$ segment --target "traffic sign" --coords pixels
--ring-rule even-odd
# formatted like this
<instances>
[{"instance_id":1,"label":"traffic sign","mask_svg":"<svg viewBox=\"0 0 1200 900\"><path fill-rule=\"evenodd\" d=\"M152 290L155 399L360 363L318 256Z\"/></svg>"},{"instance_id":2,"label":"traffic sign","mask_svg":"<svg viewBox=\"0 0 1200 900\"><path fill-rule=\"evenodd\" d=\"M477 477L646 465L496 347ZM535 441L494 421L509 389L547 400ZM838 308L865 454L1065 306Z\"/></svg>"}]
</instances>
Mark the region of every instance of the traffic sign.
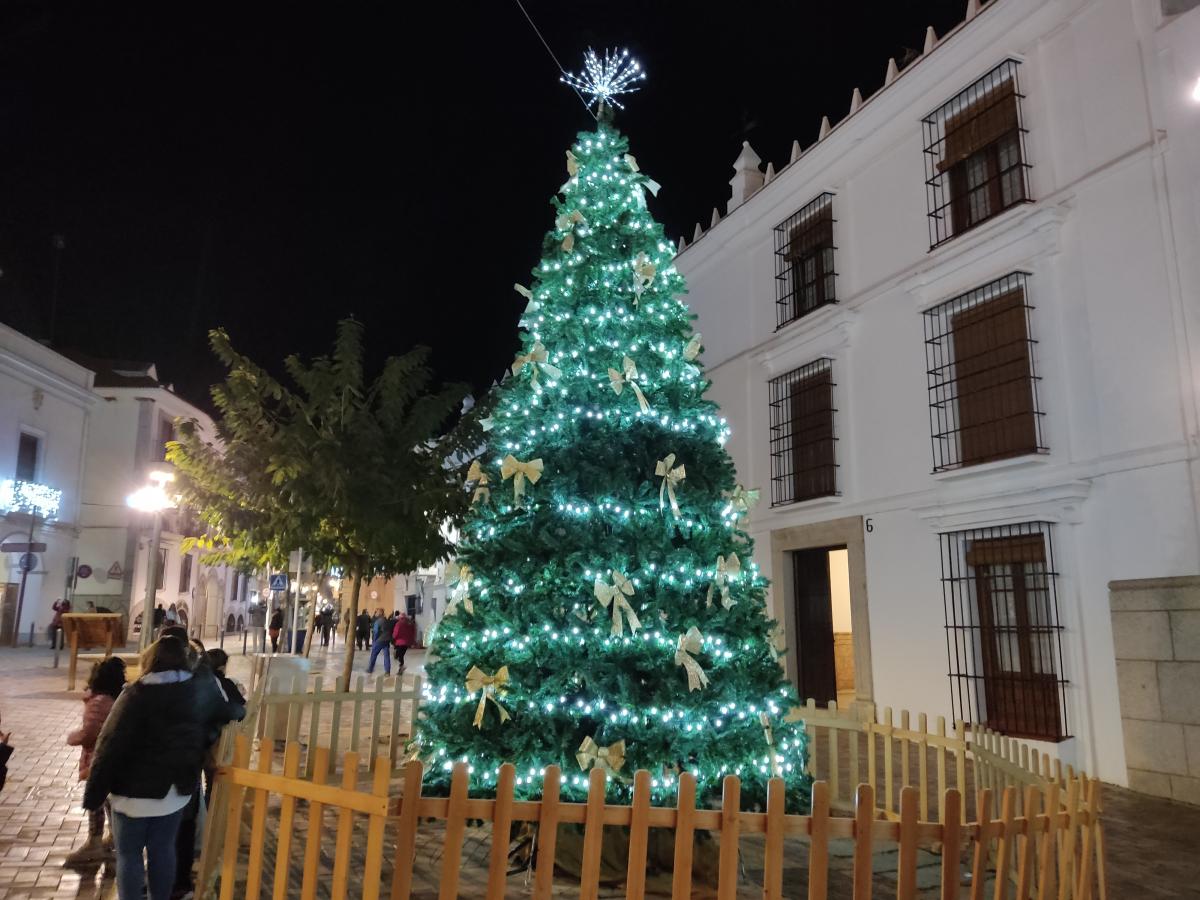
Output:
<instances>
[{"instance_id":1,"label":"traffic sign","mask_svg":"<svg viewBox=\"0 0 1200 900\"><path fill-rule=\"evenodd\" d=\"M269 589L273 591L288 591L288 574L278 573L270 575L269 584Z\"/></svg>"},{"instance_id":2,"label":"traffic sign","mask_svg":"<svg viewBox=\"0 0 1200 900\"><path fill-rule=\"evenodd\" d=\"M6 542L0 545L0 552L13 553L44 553L47 549L47 544L40 542Z\"/></svg>"},{"instance_id":3,"label":"traffic sign","mask_svg":"<svg viewBox=\"0 0 1200 900\"><path fill-rule=\"evenodd\" d=\"M20 556L18 566L20 571L27 573L35 569L37 564L37 556L32 552L25 552Z\"/></svg>"},{"instance_id":4,"label":"traffic sign","mask_svg":"<svg viewBox=\"0 0 1200 900\"><path fill-rule=\"evenodd\" d=\"M77 567L76 573L79 578L87 578L91 576L93 572L92 566L86 564L82 564Z\"/></svg>"},{"instance_id":5,"label":"traffic sign","mask_svg":"<svg viewBox=\"0 0 1200 900\"><path fill-rule=\"evenodd\" d=\"M114 579L121 578L123 575L123 569L119 562L115 561L114 562L107 572L107 577Z\"/></svg>"}]
</instances>

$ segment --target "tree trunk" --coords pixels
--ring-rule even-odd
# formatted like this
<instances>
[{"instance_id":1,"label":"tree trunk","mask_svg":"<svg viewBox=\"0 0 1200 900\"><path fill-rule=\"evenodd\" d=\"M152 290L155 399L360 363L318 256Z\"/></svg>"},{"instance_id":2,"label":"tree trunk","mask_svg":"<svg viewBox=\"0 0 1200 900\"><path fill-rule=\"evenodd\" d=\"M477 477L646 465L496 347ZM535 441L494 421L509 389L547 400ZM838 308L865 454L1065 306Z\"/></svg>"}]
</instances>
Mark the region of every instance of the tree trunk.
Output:
<instances>
[{"instance_id":1,"label":"tree trunk","mask_svg":"<svg viewBox=\"0 0 1200 900\"><path fill-rule=\"evenodd\" d=\"M342 675L343 691L349 691L350 689L355 651L355 641L349 638L357 616L362 575L366 568L365 561L358 561L349 573L353 581L352 584L351 597L347 614L349 622Z\"/></svg>"}]
</instances>

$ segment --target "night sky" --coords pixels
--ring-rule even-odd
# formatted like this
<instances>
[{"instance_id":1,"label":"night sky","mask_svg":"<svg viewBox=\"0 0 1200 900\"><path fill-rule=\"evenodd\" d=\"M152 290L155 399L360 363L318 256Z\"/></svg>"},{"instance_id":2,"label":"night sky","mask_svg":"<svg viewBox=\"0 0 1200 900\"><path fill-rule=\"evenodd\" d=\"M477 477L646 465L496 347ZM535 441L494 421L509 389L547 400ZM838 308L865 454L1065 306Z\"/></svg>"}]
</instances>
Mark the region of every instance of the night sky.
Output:
<instances>
[{"instance_id":1,"label":"night sky","mask_svg":"<svg viewBox=\"0 0 1200 900\"><path fill-rule=\"evenodd\" d=\"M58 260L53 343L101 357L156 360L160 376L192 401L207 404L207 386L221 374L207 347L207 329L223 325L242 349L273 370L286 353L325 353L335 321L351 314L366 324L372 359L430 344L439 376L485 389L514 355L522 300L510 286L527 280L553 216L547 200L565 178L564 151L590 120L513 0L313 4L4 0L0 14L0 319L36 337L47 337ZM926 24L942 34L961 19L966 2L608 2L527 0L525 6L566 68L578 71L585 47L627 46L649 75L617 120L642 168L664 186L651 208L672 239L687 235L728 197L731 164L745 138L778 168L788 160L792 139L813 143L822 113L836 123L846 113L853 86L868 95L881 85L888 57L921 47Z\"/></svg>"}]
</instances>

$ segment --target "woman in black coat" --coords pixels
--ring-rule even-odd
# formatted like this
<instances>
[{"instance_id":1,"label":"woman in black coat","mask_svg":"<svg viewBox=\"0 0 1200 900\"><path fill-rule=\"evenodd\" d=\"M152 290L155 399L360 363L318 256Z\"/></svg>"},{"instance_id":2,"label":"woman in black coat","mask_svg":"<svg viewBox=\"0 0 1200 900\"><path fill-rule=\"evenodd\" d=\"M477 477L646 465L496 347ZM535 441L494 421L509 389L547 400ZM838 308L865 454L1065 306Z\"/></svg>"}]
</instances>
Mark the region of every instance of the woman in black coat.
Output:
<instances>
[{"instance_id":1,"label":"woman in black coat","mask_svg":"<svg viewBox=\"0 0 1200 900\"><path fill-rule=\"evenodd\" d=\"M113 817L112 826L117 857L117 887L119 900L140 900L144 882L148 882L149 900L169 900L176 872L175 840L181 817L195 788L203 760L206 738L202 696L188 664L187 645L170 635L152 644L142 656L142 678L125 688L113 707L98 738L84 796L84 809L95 810L110 798ZM146 865L141 860L145 849Z\"/></svg>"}]
</instances>

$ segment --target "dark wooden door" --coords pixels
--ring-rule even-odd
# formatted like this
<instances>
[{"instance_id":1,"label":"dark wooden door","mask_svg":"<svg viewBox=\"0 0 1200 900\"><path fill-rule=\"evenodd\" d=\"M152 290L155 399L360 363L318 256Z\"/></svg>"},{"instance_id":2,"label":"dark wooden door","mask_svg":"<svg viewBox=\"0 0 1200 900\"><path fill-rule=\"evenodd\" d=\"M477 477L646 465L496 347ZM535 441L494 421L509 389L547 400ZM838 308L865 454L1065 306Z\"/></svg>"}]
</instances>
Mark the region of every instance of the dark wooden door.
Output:
<instances>
[{"instance_id":1,"label":"dark wooden door","mask_svg":"<svg viewBox=\"0 0 1200 900\"><path fill-rule=\"evenodd\" d=\"M0 584L0 646L8 646L12 643L16 612L17 600L19 593L19 583Z\"/></svg>"},{"instance_id":2,"label":"dark wooden door","mask_svg":"<svg viewBox=\"0 0 1200 900\"><path fill-rule=\"evenodd\" d=\"M837 699L833 628L828 556L828 549L793 551L796 635L794 644L797 656L798 690L802 700L811 698L821 705Z\"/></svg>"}]
</instances>

